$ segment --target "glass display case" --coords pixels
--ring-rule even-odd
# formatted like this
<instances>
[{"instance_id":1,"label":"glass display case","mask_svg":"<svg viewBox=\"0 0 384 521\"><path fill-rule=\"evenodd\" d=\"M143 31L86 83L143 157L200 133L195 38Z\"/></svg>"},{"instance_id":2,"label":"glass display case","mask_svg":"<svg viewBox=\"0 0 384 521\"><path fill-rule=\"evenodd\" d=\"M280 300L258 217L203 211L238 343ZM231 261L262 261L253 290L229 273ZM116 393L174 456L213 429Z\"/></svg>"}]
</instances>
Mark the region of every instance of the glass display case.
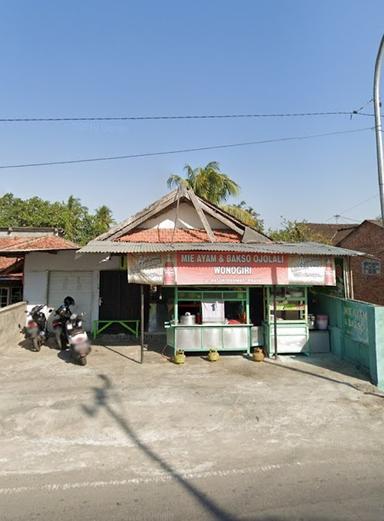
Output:
<instances>
[{"instance_id":1,"label":"glass display case","mask_svg":"<svg viewBox=\"0 0 384 521\"><path fill-rule=\"evenodd\" d=\"M167 344L175 350L181 349L187 351L207 351L211 349L233 351L249 351L251 344L251 326L249 316L249 288L187 288L176 288L174 300L175 304L173 320L165 324L167 335Z\"/></svg>"},{"instance_id":2,"label":"glass display case","mask_svg":"<svg viewBox=\"0 0 384 521\"><path fill-rule=\"evenodd\" d=\"M292 321L307 321L307 288L303 287L276 287L276 316L277 320ZM268 321L274 321L274 311L273 288L266 288L266 311L265 316L268 317Z\"/></svg>"},{"instance_id":3,"label":"glass display case","mask_svg":"<svg viewBox=\"0 0 384 521\"><path fill-rule=\"evenodd\" d=\"M275 309L276 311L277 353L305 353L309 351L309 336L308 321L307 288L294 286L280 286L278 287L266 287L265 292L265 330L266 346L267 350L270 355L274 353L275 345L274 335L275 317Z\"/></svg>"}]
</instances>

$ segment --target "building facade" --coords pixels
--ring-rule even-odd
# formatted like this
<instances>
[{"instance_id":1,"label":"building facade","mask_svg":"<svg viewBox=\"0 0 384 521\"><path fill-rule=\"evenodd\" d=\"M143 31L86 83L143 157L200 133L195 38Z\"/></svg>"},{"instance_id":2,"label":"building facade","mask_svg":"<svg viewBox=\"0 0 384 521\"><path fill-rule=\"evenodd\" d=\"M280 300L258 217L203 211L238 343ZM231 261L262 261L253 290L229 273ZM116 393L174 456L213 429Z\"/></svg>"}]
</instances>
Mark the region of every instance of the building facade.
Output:
<instances>
[{"instance_id":1,"label":"building facade","mask_svg":"<svg viewBox=\"0 0 384 521\"><path fill-rule=\"evenodd\" d=\"M29 227L15 227L11 228L1 227L0 233L0 307L4 307L18 302L23 299L24 267L24 257L26 252L35 251L44 251L55 252L70 248L73 250L77 249L77 245L63 239L59 230L55 228Z\"/></svg>"},{"instance_id":2,"label":"building facade","mask_svg":"<svg viewBox=\"0 0 384 521\"><path fill-rule=\"evenodd\" d=\"M354 299L384 306L384 228L379 222L371 220L366 220L359 224L346 225L344 224L326 224L308 223L308 227L313 231L321 235L333 245L345 248L367 253L367 257L355 257L351 259L351 267L354 291L353 295Z\"/></svg>"},{"instance_id":3,"label":"building facade","mask_svg":"<svg viewBox=\"0 0 384 521\"><path fill-rule=\"evenodd\" d=\"M314 332L310 332L311 290L317 287L336 286L336 258L344 281L342 296L348 296L351 288L348 258L359 253L328 245L312 243L276 243L262 233L248 227L214 205L198 197L190 190L172 192L83 247L79 252L92 263L95 255L105 255L106 264L116 257L120 258L120 269L105 270L100 266L98 291L99 307L99 320L125 319L140 320L145 330L151 333L167 334L167 343L171 348L189 351L202 351L210 349L249 351L252 347L263 346L271 353L272 347L280 352L309 352Z\"/></svg>"}]
</instances>

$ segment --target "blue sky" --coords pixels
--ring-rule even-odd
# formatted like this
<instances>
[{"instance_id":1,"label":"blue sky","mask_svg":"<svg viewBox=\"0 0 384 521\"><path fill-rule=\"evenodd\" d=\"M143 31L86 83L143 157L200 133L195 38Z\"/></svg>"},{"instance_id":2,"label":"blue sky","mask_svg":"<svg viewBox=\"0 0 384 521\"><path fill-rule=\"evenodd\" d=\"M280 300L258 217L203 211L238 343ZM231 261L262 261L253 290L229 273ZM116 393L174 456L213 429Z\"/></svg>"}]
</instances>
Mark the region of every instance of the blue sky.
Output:
<instances>
[{"instance_id":1,"label":"blue sky","mask_svg":"<svg viewBox=\"0 0 384 521\"><path fill-rule=\"evenodd\" d=\"M16 1L1 3L0 31L2 51L0 57L2 79L0 83L1 117L40 117L61 116L255 113L351 110L358 108L371 98L374 61L384 25L384 3L380 0L273 0L117 1ZM0 171L0 190L24 197L35 195L56 201L74 194L92 209L102 204L110 206L117 220L127 217L166 192L166 178L173 173L181 173L186 162L196 167L212 160L218 160L223 170L242 186L241 198L258 210L268 226L278 226L281 217L323 222L338 213L355 220L378 216L379 207L374 132L369 131L310 140L99 163ZM361 128L373 125L371 118L347 117L235 120L168 121L104 123L0 124L0 164L62 160L150 152ZM370 201L348 209L371 197ZM372 112L372 103L365 110Z\"/></svg>"}]
</instances>

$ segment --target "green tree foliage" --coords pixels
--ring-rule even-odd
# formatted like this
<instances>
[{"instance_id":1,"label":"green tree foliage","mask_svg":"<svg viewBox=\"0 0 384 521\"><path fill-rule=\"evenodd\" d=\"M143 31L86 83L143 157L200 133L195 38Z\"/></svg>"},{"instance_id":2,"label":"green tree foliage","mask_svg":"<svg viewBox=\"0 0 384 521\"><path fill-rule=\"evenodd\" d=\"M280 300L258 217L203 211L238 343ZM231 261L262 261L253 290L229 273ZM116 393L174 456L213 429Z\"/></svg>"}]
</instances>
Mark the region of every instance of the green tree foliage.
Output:
<instances>
[{"instance_id":1,"label":"green tree foliage","mask_svg":"<svg viewBox=\"0 0 384 521\"><path fill-rule=\"evenodd\" d=\"M224 204L230 196L234 197L239 195L240 191L239 185L227 175L220 171L220 167L218 162L213 161L202 167L193 168L189 165L185 165L186 176L184 177L175 174L170 176L167 181L168 188L182 187L191 188L200 197L209 201L218 206L220 206L226 211L245 224L260 231L263 231L263 222L260 218L258 213L250 206L243 201L237 204Z\"/></svg>"},{"instance_id":2,"label":"green tree foliage","mask_svg":"<svg viewBox=\"0 0 384 521\"><path fill-rule=\"evenodd\" d=\"M185 165L186 177L182 177L178 175L172 175L167 179L167 184L170 189L182 186L192 188L196 195L205 199L217 205L227 200L229 196L237 196L240 190L239 185L227 175L220 171L220 167L217 162L213 161L202 167L198 167L194 169L189 165Z\"/></svg>"},{"instance_id":3,"label":"green tree foliage","mask_svg":"<svg viewBox=\"0 0 384 521\"><path fill-rule=\"evenodd\" d=\"M110 227L113 222L112 213L110 209L107 206L103 205L96 209L94 219L94 231L96 236L100 235L106 232Z\"/></svg>"},{"instance_id":4,"label":"green tree foliage","mask_svg":"<svg viewBox=\"0 0 384 521\"><path fill-rule=\"evenodd\" d=\"M40 198L36 196L25 200L15 197L12 193L8 193L0 198L0 227L7 227L29 226L38 227L56 227L64 230L64 237L81 245L84 244L93 238L108 230L113 222L112 213L108 207L102 206L96 210L93 214L89 212L88 208L81 204L81 200L71 195L66 202L51 202Z\"/></svg>"},{"instance_id":5,"label":"green tree foliage","mask_svg":"<svg viewBox=\"0 0 384 521\"><path fill-rule=\"evenodd\" d=\"M330 243L323 235L312 231L305 221L301 221L283 219L281 228L277 230L269 230L268 234L271 239L275 241L284 242L309 242Z\"/></svg>"},{"instance_id":6,"label":"green tree foliage","mask_svg":"<svg viewBox=\"0 0 384 521\"><path fill-rule=\"evenodd\" d=\"M241 203L230 205L222 205L222 208L228 213L246 225L256 229L262 233L264 229L264 223L259 214L250 206L244 201L239 202Z\"/></svg>"}]
</instances>

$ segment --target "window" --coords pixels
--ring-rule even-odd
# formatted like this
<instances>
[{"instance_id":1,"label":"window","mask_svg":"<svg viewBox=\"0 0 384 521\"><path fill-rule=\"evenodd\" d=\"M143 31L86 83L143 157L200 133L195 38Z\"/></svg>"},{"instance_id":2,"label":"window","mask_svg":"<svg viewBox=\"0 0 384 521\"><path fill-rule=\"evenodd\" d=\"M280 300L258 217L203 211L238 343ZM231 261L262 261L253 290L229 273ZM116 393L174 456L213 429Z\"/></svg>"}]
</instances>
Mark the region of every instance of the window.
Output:
<instances>
[{"instance_id":1,"label":"window","mask_svg":"<svg viewBox=\"0 0 384 521\"><path fill-rule=\"evenodd\" d=\"M22 287L20 286L16 286L14 287L0 287L0 308L19 302L22 300Z\"/></svg>"},{"instance_id":2,"label":"window","mask_svg":"<svg viewBox=\"0 0 384 521\"><path fill-rule=\"evenodd\" d=\"M11 289L11 295L10 304L13 304L22 301L22 287L14 287L12 288Z\"/></svg>"},{"instance_id":3,"label":"window","mask_svg":"<svg viewBox=\"0 0 384 521\"><path fill-rule=\"evenodd\" d=\"M4 288L0 288L0 306L1 308L4 307L8 305L8 302L9 288L6 288L2 287Z\"/></svg>"},{"instance_id":4,"label":"window","mask_svg":"<svg viewBox=\"0 0 384 521\"><path fill-rule=\"evenodd\" d=\"M381 262L379 261L370 260L366 260L362 262L362 273L365 275L380 275L381 273Z\"/></svg>"}]
</instances>

